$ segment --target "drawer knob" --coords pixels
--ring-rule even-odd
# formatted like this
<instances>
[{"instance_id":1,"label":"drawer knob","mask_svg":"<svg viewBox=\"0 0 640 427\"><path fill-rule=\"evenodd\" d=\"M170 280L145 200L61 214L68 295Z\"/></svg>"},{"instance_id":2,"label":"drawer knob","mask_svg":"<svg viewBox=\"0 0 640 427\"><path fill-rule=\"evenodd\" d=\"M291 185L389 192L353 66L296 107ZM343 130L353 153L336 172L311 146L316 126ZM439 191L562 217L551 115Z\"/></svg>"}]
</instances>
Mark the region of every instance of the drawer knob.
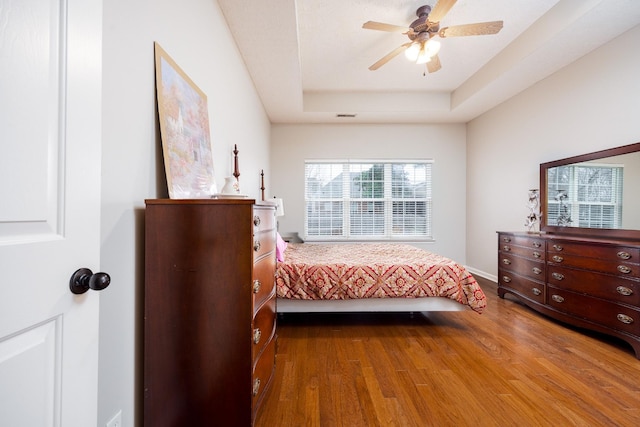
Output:
<instances>
[{"instance_id":1,"label":"drawer knob","mask_svg":"<svg viewBox=\"0 0 640 427\"><path fill-rule=\"evenodd\" d=\"M259 292L261 286L261 282L258 280L254 280L253 283L253 293L256 294Z\"/></svg>"},{"instance_id":2,"label":"drawer knob","mask_svg":"<svg viewBox=\"0 0 640 427\"><path fill-rule=\"evenodd\" d=\"M617 253L617 256L622 259L627 260L631 258L631 254L628 254L630 253L623 251L621 251Z\"/></svg>"},{"instance_id":3,"label":"drawer knob","mask_svg":"<svg viewBox=\"0 0 640 427\"><path fill-rule=\"evenodd\" d=\"M552 295L552 300L558 303L560 303L564 302L564 298L562 296L553 294L555 295Z\"/></svg>"},{"instance_id":4,"label":"drawer knob","mask_svg":"<svg viewBox=\"0 0 640 427\"><path fill-rule=\"evenodd\" d=\"M260 342L261 336L261 332L259 328L257 328L253 330L253 340L254 344L258 344Z\"/></svg>"},{"instance_id":5,"label":"drawer knob","mask_svg":"<svg viewBox=\"0 0 640 427\"><path fill-rule=\"evenodd\" d=\"M541 256L540 252L534 251L533 253L533 257L536 258L540 258Z\"/></svg>"},{"instance_id":6,"label":"drawer knob","mask_svg":"<svg viewBox=\"0 0 640 427\"><path fill-rule=\"evenodd\" d=\"M635 320L631 317L627 315L619 313L618 315L617 313L617 319L621 322L625 324L632 324L634 321Z\"/></svg>"},{"instance_id":7,"label":"drawer knob","mask_svg":"<svg viewBox=\"0 0 640 427\"><path fill-rule=\"evenodd\" d=\"M254 379L252 394L254 397L258 395L260 388L260 384L261 382L259 378Z\"/></svg>"},{"instance_id":8,"label":"drawer knob","mask_svg":"<svg viewBox=\"0 0 640 427\"><path fill-rule=\"evenodd\" d=\"M254 244L253 248L255 252L258 252L260 249L261 245L259 241L255 241Z\"/></svg>"},{"instance_id":9,"label":"drawer knob","mask_svg":"<svg viewBox=\"0 0 640 427\"><path fill-rule=\"evenodd\" d=\"M533 246L536 248L540 248L542 246L540 242L535 241L534 243L533 241Z\"/></svg>"},{"instance_id":10,"label":"drawer knob","mask_svg":"<svg viewBox=\"0 0 640 427\"><path fill-rule=\"evenodd\" d=\"M508 252L511 250L510 246L508 245L504 245L503 247L503 251Z\"/></svg>"},{"instance_id":11,"label":"drawer knob","mask_svg":"<svg viewBox=\"0 0 640 427\"><path fill-rule=\"evenodd\" d=\"M559 281L560 281L564 279L564 275L560 273L554 272L553 271L552 276L553 278Z\"/></svg>"},{"instance_id":12,"label":"drawer knob","mask_svg":"<svg viewBox=\"0 0 640 427\"><path fill-rule=\"evenodd\" d=\"M620 273L627 274L631 272L631 268L625 265L619 265L617 268L617 269Z\"/></svg>"},{"instance_id":13,"label":"drawer knob","mask_svg":"<svg viewBox=\"0 0 640 427\"><path fill-rule=\"evenodd\" d=\"M505 258L505 259L502 260L503 264L508 265L512 264L511 263L511 260Z\"/></svg>"},{"instance_id":14,"label":"drawer knob","mask_svg":"<svg viewBox=\"0 0 640 427\"><path fill-rule=\"evenodd\" d=\"M532 270L533 273L538 275L542 273L542 270L540 268L536 267L532 268Z\"/></svg>"},{"instance_id":15,"label":"drawer knob","mask_svg":"<svg viewBox=\"0 0 640 427\"><path fill-rule=\"evenodd\" d=\"M556 255L555 254L552 258L554 262L561 263L563 261L563 257Z\"/></svg>"},{"instance_id":16,"label":"drawer knob","mask_svg":"<svg viewBox=\"0 0 640 427\"><path fill-rule=\"evenodd\" d=\"M507 243L511 242L511 238L509 237L503 237L503 241L506 243Z\"/></svg>"},{"instance_id":17,"label":"drawer knob","mask_svg":"<svg viewBox=\"0 0 640 427\"><path fill-rule=\"evenodd\" d=\"M556 251L561 252L559 251L563 251L563 247L561 245L555 244L554 243L553 247Z\"/></svg>"},{"instance_id":18,"label":"drawer knob","mask_svg":"<svg viewBox=\"0 0 640 427\"><path fill-rule=\"evenodd\" d=\"M254 216L253 222L255 226L259 226L261 222L260 217L256 215L257 216Z\"/></svg>"},{"instance_id":19,"label":"drawer knob","mask_svg":"<svg viewBox=\"0 0 640 427\"><path fill-rule=\"evenodd\" d=\"M508 276L503 276L502 280L503 280L504 283L510 283L512 279Z\"/></svg>"},{"instance_id":20,"label":"drawer knob","mask_svg":"<svg viewBox=\"0 0 640 427\"><path fill-rule=\"evenodd\" d=\"M616 291L620 294L624 296L629 296L633 294L633 290L629 288L622 286L618 286L616 289Z\"/></svg>"},{"instance_id":21,"label":"drawer knob","mask_svg":"<svg viewBox=\"0 0 640 427\"><path fill-rule=\"evenodd\" d=\"M542 293L543 292L539 289L534 287L532 290L533 294L537 296L541 295Z\"/></svg>"}]
</instances>

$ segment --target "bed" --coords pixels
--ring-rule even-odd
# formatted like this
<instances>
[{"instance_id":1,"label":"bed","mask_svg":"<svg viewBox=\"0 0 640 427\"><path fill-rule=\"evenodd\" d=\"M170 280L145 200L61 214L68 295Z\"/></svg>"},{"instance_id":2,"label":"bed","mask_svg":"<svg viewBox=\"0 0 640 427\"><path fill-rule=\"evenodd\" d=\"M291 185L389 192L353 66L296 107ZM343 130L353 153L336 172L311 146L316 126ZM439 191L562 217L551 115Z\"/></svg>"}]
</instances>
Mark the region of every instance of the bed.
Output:
<instances>
[{"instance_id":1,"label":"bed","mask_svg":"<svg viewBox=\"0 0 640 427\"><path fill-rule=\"evenodd\" d=\"M308 312L405 311L410 312L433 311L457 311L471 309L481 314L486 305L486 297L474 277L461 265L450 259L407 244L379 243L341 243L335 244L317 243L289 243L280 255L276 270L277 309L278 313Z\"/></svg>"}]
</instances>

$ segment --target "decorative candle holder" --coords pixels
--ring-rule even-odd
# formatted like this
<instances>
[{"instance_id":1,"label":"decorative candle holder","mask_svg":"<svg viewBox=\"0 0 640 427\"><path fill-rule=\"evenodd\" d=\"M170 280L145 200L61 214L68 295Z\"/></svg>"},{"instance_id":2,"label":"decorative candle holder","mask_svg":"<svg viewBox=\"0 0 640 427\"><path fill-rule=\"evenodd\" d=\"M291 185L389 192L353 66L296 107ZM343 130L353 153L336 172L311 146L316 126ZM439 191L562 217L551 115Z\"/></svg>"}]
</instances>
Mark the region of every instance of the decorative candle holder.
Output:
<instances>
[{"instance_id":1,"label":"decorative candle holder","mask_svg":"<svg viewBox=\"0 0 640 427\"><path fill-rule=\"evenodd\" d=\"M539 189L530 189L528 195L528 199L527 206L530 212L526 218L525 225L528 229L528 232L534 232L535 225L539 222L541 214L539 210L540 203L539 202Z\"/></svg>"}]
</instances>

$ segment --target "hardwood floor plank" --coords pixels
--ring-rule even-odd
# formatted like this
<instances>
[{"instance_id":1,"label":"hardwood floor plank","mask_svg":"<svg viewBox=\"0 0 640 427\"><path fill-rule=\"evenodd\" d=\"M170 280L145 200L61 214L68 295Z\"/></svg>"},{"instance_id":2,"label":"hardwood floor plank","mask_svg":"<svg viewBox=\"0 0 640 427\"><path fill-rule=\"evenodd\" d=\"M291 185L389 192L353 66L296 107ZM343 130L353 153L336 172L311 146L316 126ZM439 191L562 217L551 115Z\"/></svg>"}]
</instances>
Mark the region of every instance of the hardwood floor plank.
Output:
<instances>
[{"instance_id":1,"label":"hardwood floor plank","mask_svg":"<svg viewBox=\"0 0 640 427\"><path fill-rule=\"evenodd\" d=\"M370 396L364 375L360 375L355 378L359 406L361 407L363 418L363 424L352 424L355 426L360 425L364 426L369 425L377 427L385 427L385 424L381 423L376 414L374 408L374 403Z\"/></svg>"},{"instance_id":2,"label":"hardwood floor plank","mask_svg":"<svg viewBox=\"0 0 640 427\"><path fill-rule=\"evenodd\" d=\"M320 419L320 412L319 391L317 385L306 386L305 393L305 425L309 427L317 427L321 426Z\"/></svg>"},{"instance_id":3,"label":"hardwood floor plank","mask_svg":"<svg viewBox=\"0 0 640 427\"><path fill-rule=\"evenodd\" d=\"M378 377L374 371L374 368L363 368L363 374L367 391L373 404L373 408L375 412L377 420L384 426L393 426L397 425L392 413L389 412L388 405L388 400L393 400L383 394Z\"/></svg>"},{"instance_id":4,"label":"hardwood floor plank","mask_svg":"<svg viewBox=\"0 0 640 427\"><path fill-rule=\"evenodd\" d=\"M322 425L362 425L366 418L362 413L359 400L356 378L362 378L361 369L358 363L353 361L349 361L347 368L338 374L327 372L330 386L325 393L321 394L321 417Z\"/></svg>"},{"instance_id":5,"label":"hardwood floor plank","mask_svg":"<svg viewBox=\"0 0 640 427\"><path fill-rule=\"evenodd\" d=\"M256 427L308 426L500 426L640 426L640 363L629 345L617 339L567 326L534 312L515 300L498 298L495 284L477 277L488 298L488 307L481 316L472 311L431 313L378 313L288 314L278 320L278 343L275 378L257 417Z\"/></svg>"},{"instance_id":6,"label":"hardwood floor plank","mask_svg":"<svg viewBox=\"0 0 640 427\"><path fill-rule=\"evenodd\" d=\"M416 372L411 372L404 370L397 370L397 385L401 391L402 395L402 400L401 400L403 411L407 416L406 425L412 425L423 426L425 417L430 411L431 403L426 399L422 398L420 391L417 386L425 385L426 379L421 379L416 383Z\"/></svg>"}]
</instances>

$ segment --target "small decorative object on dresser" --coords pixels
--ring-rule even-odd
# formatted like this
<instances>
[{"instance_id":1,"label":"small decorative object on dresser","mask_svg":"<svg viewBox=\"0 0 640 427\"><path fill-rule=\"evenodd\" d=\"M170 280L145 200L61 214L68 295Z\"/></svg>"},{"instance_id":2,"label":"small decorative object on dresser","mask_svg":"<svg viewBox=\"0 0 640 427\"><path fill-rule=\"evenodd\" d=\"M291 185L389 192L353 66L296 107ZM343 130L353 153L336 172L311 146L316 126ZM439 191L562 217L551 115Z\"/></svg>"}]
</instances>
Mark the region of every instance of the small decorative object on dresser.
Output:
<instances>
[{"instance_id":1,"label":"small decorative object on dresser","mask_svg":"<svg viewBox=\"0 0 640 427\"><path fill-rule=\"evenodd\" d=\"M525 225L528 229L529 232L534 232L536 224L538 223L540 218L539 203L539 193L538 189L530 189L529 191L527 207L529 208L529 214L526 218Z\"/></svg>"},{"instance_id":2,"label":"small decorative object on dresser","mask_svg":"<svg viewBox=\"0 0 640 427\"><path fill-rule=\"evenodd\" d=\"M250 426L270 384L275 368L276 324L275 259L275 208L271 205L256 204L252 199L199 199L195 200L147 200L145 218L144 363L144 426Z\"/></svg>"},{"instance_id":3,"label":"small decorative object on dresser","mask_svg":"<svg viewBox=\"0 0 640 427\"><path fill-rule=\"evenodd\" d=\"M229 177L225 177L225 183L221 191L222 196L223 195L231 195L238 194L236 180L236 178L232 176L227 176Z\"/></svg>"}]
</instances>

